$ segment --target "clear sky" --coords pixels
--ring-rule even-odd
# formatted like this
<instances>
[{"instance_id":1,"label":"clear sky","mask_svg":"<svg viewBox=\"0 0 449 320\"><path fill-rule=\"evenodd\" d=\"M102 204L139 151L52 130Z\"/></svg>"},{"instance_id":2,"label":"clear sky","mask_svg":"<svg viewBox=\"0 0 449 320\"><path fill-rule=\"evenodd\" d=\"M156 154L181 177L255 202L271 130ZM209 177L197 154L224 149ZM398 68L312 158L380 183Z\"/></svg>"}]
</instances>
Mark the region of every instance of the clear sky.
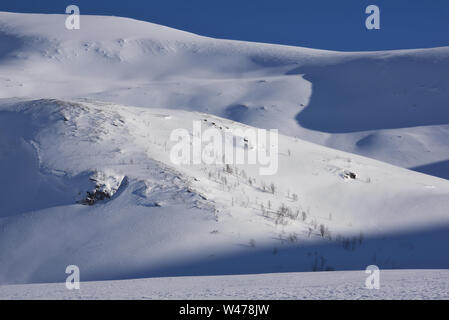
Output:
<instances>
[{"instance_id":1,"label":"clear sky","mask_svg":"<svg viewBox=\"0 0 449 320\"><path fill-rule=\"evenodd\" d=\"M449 0L272 0L0 0L0 11L48 13L65 13L65 6L72 4L78 5L82 14L90 14L124 16L156 23L211 37L283 44L344 51L419 48L441 46L449 46ZM380 8L380 30L366 30L365 25L365 8L372 3Z\"/></svg>"}]
</instances>

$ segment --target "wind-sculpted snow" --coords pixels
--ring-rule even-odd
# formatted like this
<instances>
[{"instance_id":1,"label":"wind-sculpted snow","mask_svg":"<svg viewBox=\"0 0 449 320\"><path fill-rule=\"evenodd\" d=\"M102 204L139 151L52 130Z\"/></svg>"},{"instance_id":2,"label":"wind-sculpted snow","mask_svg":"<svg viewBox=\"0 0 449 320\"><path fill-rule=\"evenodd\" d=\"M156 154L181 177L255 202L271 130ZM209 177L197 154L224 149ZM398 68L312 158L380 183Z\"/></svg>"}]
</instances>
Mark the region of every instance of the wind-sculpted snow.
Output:
<instances>
[{"instance_id":1,"label":"wind-sculpted snow","mask_svg":"<svg viewBox=\"0 0 449 320\"><path fill-rule=\"evenodd\" d=\"M0 222L0 283L52 282L65 280L65 267L70 264L79 265L83 280L123 279L156 276L233 274L270 272L362 269L373 262L383 268L448 268L449 260L447 254L449 186L447 181L285 136L279 136L279 170L274 176L260 176L258 165L174 165L170 157L171 149L177 143L169 138L173 130L182 128L192 132L193 121L200 121L204 128L248 129L240 123L206 114L175 110L138 108L90 100L63 100L47 99L20 101L15 99L0 105L1 133L0 175L3 179L0 188L1 217Z\"/></svg>"}]
</instances>

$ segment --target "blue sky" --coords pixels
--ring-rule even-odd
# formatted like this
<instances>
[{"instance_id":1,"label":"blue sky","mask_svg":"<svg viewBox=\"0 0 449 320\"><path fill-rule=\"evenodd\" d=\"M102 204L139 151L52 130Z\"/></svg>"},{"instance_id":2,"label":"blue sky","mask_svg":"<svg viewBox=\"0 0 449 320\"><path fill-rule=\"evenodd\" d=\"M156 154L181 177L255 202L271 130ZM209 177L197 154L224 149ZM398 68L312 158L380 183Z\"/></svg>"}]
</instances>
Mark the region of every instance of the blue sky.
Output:
<instances>
[{"instance_id":1,"label":"blue sky","mask_svg":"<svg viewBox=\"0 0 449 320\"><path fill-rule=\"evenodd\" d=\"M156 23L212 37L272 43L347 51L417 48L440 46L449 46L449 0L275 0L118 0L1 0L0 11L52 13L64 13L67 5L74 4L79 6L82 14L94 14L124 16ZM371 4L379 6L381 14L381 30L366 30L365 25L365 7Z\"/></svg>"}]
</instances>

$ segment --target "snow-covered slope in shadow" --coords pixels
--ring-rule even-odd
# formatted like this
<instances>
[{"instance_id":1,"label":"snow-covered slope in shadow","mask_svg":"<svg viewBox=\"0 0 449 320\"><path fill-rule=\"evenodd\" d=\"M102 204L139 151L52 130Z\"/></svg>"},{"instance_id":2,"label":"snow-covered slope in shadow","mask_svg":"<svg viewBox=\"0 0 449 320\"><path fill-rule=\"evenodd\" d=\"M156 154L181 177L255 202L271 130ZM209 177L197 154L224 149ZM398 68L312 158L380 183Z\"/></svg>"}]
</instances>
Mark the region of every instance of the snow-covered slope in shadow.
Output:
<instances>
[{"instance_id":1,"label":"snow-covered slope in shadow","mask_svg":"<svg viewBox=\"0 0 449 320\"><path fill-rule=\"evenodd\" d=\"M20 48L22 44L20 40L16 37L0 32L0 44L1 42L0 51L0 61L9 57L11 53L12 53Z\"/></svg>"},{"instance_id":2,"label":"snow-covered slope in shadow","mask_svg":"<svg viewBox=\"0 0 449 320\"><path fill-rule=\"evenodd\" d=\"M305 78L313 84L313 94L310 102L306 109L298 114L297 120L303 127L319 131L334 133L345 133L349 132L437 125L444 125L449 123L449 91L449 52L447 48L437 48L430 50L413 50L398 52L372 53L361 55L347 61L332 65L299 67L288 74L305 74Z\"/></svg>"},{"instance_id":3,"label":"snow-covered slope in shadow","mask_svg":"<svg viewBox=\"0 0 449 320\"><path fill-rule=\"evenodd\" d=\"M73 190L73 179L65 179L57 174L52 174L39 167L40 163L39 155L33 138L33 133L35 129L34 121L27 116L21 116L14 112L0 112L0 168L2 180L1 184L0 201L1 205L0 216L1 217L37 210L53 206L73 203L74 199L67 190Z\"/></svg>"},{"instance_id":4,"label":"snow-covered slope in shadow","mask_svg":"<svg viewBox=\"0 0 449 320\"><path fill-rule=\"evenodd\" d=\"M2 146L0 176L8 178L0 185L1 205L0 234L0 283L15 283L61 281L66 278L65 267L70 264L79 265L84 280L118 279L153 276L254 273L267 272L358 269L375 262L380 268L448 268L447 244L449 220L449 185L447 181L286 136L279 136L279 170L274 176L260 176L257 165L174 165L170 160L171 147L176 143L169 138L173 129L184 128L191 132L194 119L202 122L203 128L244 129L246 125L206 114L174 110L139 108L88 100L74 101L42 99L27 101L11 101L0 106L2 120ZM355 179L345 178L347 172L357 173Z\"/></svg>"}]
</instances>

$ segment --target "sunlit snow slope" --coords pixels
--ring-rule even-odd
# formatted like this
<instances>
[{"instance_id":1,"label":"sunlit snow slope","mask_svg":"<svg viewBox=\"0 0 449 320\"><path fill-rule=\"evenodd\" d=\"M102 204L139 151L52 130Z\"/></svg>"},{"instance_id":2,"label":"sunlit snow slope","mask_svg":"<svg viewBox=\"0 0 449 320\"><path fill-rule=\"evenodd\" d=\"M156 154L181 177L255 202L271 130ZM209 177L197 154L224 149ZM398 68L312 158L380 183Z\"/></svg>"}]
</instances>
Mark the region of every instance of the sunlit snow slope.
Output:
<instances>
[{"instance_id":1,"label":"sunlit snow slope","mask_svg":"<svg viewBox=\"0 0 449 320\"><path fill-rule=\"evenodd\" d=\"M65 266L76 263L83 271L83 280L117 279L153 276L256 273L267 272L360 269L374 263L383 268L448 268L449 262L447 252L449 216L449 181L285 136L279 136L279 170L274 176L259 176L259 165L236 165L229 170L223 165L174 165L170 160L170 150L176 142L169 139L173 129L185 127L190 130L194 120L202 121L203 130L210 127L235 129L246 127L233 121L204 114L176 110L135 108L87 100L69 101L43 99L28 101L11 101L0 106L1 131L0 173L3 181L0 187L1 216L0 223L0 283L59 281L65 279ZM89 204L87 192L94 191L109 197L97 197ZM357 173L356 179L344 178L347 171Z\"/></svg>"},{"instance_id":2,"label":"sunlit snow slope","mask_svg":"<svg viewBox=\"0 0 449 320\"><path fill-rule=\"evenodd\" d=\"M359 154L445 178L449 178L449 48L358 53L347 53L206 38L145 22L113 17L82 16L80 30L65 30L65 15L40 15L0 13L0 97L69 98L86 97L137 106L201 111L263 128L279 128L282 133L350 152Z\"/></svg>"},{"instance_id":3,"label":"sunlit snow slope","mask_svg":"<svg viewBox=\"0 0 449 320\"><path fill-rule=\"evenodd\" d=\"M449 181L385 163L428 170L438 168L436 175L445 177L448 151L448 48L391 52L347 53L211 39L144 22L114 17L81 16L81 30L65 30L65 15L0 14L0 284L63 281L67 264L79 265L83 280L121 279L160 276L244 274L297 271L360 270L373 263L383 268L449 268ZM205 129L213 127L223 131L251 126L279 130L279 171L273 176L260 176L257 165L175 165L170 159L170 133L179 128L190 130L197 119ZM355 179L347 178L348 172L357 174Z\"/></svg>"}]
</instances>

